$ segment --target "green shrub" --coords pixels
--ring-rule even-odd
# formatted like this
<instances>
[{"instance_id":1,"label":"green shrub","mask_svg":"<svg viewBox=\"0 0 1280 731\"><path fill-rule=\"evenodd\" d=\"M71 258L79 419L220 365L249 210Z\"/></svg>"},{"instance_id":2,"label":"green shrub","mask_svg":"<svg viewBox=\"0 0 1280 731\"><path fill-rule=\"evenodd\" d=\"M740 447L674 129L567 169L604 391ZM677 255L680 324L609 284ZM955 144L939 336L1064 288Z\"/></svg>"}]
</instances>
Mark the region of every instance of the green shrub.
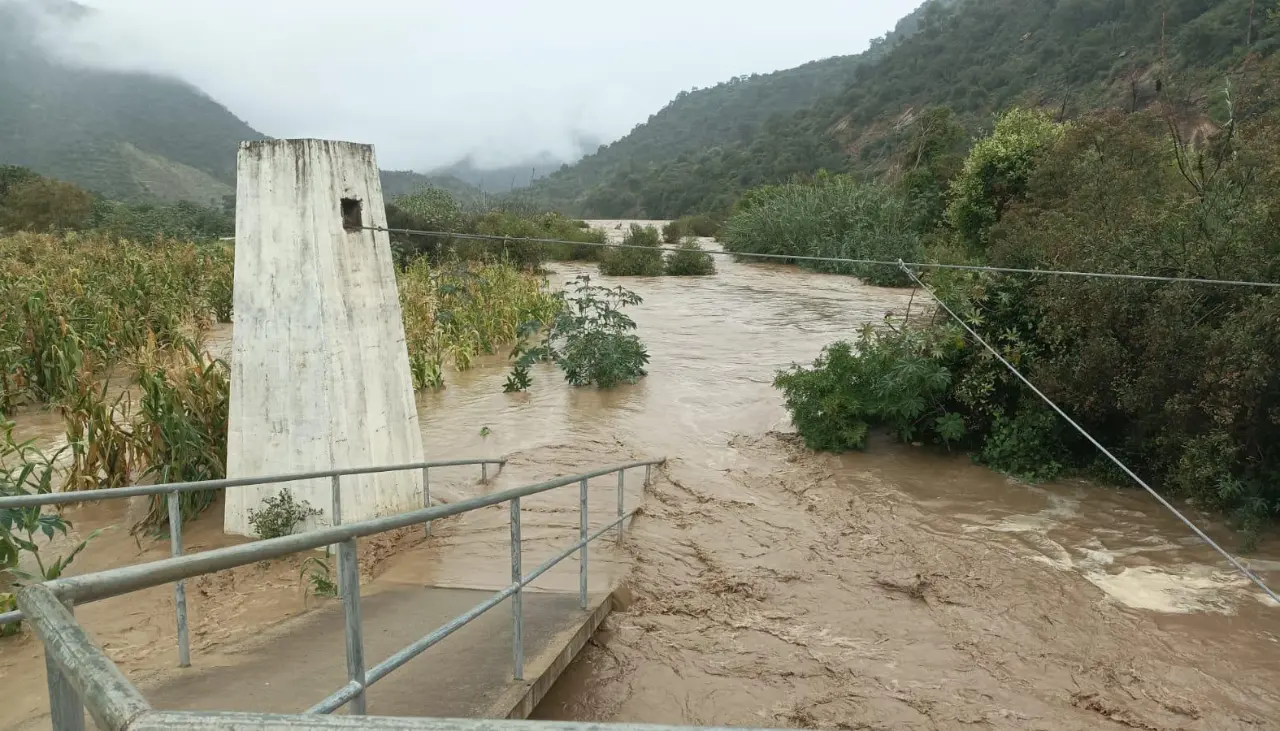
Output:
<instances>
[{"instance_id":1,"label":"green shrub","mask_svg":"<svg viewBox=\"0 0 1280 731\"><path fill-rule=\"evenodd\" d=\"M796 183L759 189L745 199L737 211L721 228L720 238L726 251L732 252L859 259L920 261L923 256L923 248L902 195L887 186L860 183L849 176L821 176L813 183ZM800 265L817 271L855 275L872 284L887 286L904 286L911 281L895 266L800 261Z\"/></svg>"},{"instance_id":2,"label":"green shrub","mask_svg":"<svg viewBox=\"0 0 1280 731\"><path fill-rule=\"evenodd\" d=\"M483 258L475 252L486 252L490 255L500 254L515 262L531 268L539 265L546 260L564 261L569 260L597 261L601 254L601 245L607 240L604 232L586 227L584 222L572 220L556 213L546 213L523 216L501 211L489 211L475 216L466 223L469 232L489 235L533 239L552 239L569 242L581 242L581 246L570 243L536 243L528 241L459 241L454 247L454 252L465 258Z\"/></svg>"},{"instance_id":3,"label":"green shrub","mask_svg":"<svg viewBox=\"0 0 1280 731\"><path fill-rule=\"evenodd\" d=\"M642 248L609 248L602 254L599 269L602 274L609 276L661 276L665 268L661 249L659 231L651 226L642 227L636 224L632 224L629 232L622 242L625 246Z\"/></svg>"},{"instance_id":4,"label":"green shrub","mask_svg":"<svg viewBox=\"0 0 1280 731\"><path fill-rule=\"evenodd\" d=\"M931 352L935 346L923 333L909 330L901 333L878 334L868 326L862 333L856 345L843 340L827 347L810 369L797 366L776 376L775 386L782 391L794 426L809 448L824 451L844 451L864 448L871 428L887 427L905 441L926 439L955 443L965 434L962 416L947 409L945 399L952 375Z\"/></svg>"},{"instance_id":5,"label":"green shrub","mask_svg":"<svg viewBox=\"0 0 1280 731\"><path fill-rule=\"evenodd\" d=\"M533 363L544 360L554 361L563 371L566 381L575 387L592 385L606 389L624 383L633 383L645 375L648 355L644 345L633 332L636 328L635 322L621 311L623 307L639 304L643 301L639 296L621 287L609 288L591 285L589 276L581 275L576 280L573 294L559 293L563 306L545 329L545 338L539 345L532 345L529 340L537 334L539 322L525 326L521 341L512 354L516 362L504 388L508 392L524 391L532 382L529 370Z\"/></svg>"},{"instance_id":6,"label":"green shrub","mask_svg":"<svg viewBox=\"0 0 1280 731\"><path fill-rule=\"evenodd\" d=\"M989 231L998 221L1011 202L1025 193L1030 177L1041 159L1063 135L1068 126L1053 122L1049 114L1039 111L1012 109L1000 117L992 134L979 140L972 148L959 175L953 180L949 194L951 201L946 211L947 220L964 242L974 248L984 247L988 242Z\"/></svg>"},{"instance_id":7,"label":"green shrub","mask_svg":"<svg viewBox=\"0 0 1280 731\"><path fill-rule=\"evenodd\" d=\"M289 488L283 488L275 496L264 499L262 508L248 510L248 521L261 539L271 539L291 535L308 518L322 513L315 509L306 501L296 501Z\"/></svg>"},{"instance_id":8,"label":"green shrub","mask_svg":"<svg viewBox=\"0 0 1280 731\"><path fill-rule=\"evenodd\" d=\"M697 276L712 275L716 273L716 268L712 255L704 251L694 238L690 237L679 245L678 250L667 254L665 268L667 276Z\"/></svg>"}]
</instances>

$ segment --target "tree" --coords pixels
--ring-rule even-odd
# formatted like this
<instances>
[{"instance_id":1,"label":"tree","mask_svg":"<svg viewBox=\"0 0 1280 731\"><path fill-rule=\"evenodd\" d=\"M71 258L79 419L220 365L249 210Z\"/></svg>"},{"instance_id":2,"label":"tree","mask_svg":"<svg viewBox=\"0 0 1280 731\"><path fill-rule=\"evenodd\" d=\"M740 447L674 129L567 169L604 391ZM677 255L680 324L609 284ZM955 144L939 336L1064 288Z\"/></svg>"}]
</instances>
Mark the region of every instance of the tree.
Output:
<instances>
[{"instance_id":1,"label":"tree","mask_svg":"<svg viewBox=\"0 0 1280 731\"><path fill-rule=\"evenodd\" d=\"M1063 136L1067 126L1052 121L1046 112L1014 108L999 118L992 134L979 140L971 150L958 177L953 182L950 190L951 202L946 210L947 219L965 244L975 249L985 248L990 228L999 222L1007 206L1025 192L1028 178L1046 151Z\"/></svg>"},{"instance_id":2,"label":"tree","mask_svg":"<svg viewBox=\"0 0 1280 731\"><path fill-rule=\"evenodd\" d=\"M94 200L92 195L76 185L50 179L37 177L10 188L0 207L0 229L40 232L81 229L88 224L94 212Z\"/></svg>"}]
</instances>

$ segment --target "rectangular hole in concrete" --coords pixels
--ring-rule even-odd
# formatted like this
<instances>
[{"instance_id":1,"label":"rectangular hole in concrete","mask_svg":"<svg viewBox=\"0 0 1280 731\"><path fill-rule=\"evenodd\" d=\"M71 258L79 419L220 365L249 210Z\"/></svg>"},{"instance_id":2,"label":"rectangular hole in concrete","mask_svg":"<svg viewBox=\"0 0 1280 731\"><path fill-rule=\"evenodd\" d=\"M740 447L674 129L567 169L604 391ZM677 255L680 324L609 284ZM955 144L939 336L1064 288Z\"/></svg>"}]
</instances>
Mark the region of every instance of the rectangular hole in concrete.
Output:
<instances>
[{"instance_id":1,"label":"rectangular hole in concrete","mask_svg":"<svg viewBox=\"0 0 1280 731\"><path fill-rule=\"evenodd\" d=\"M362 217L362 204L359 199L343 198L341 201L341 213L344 229L348 231L354 231L361 230L363 226Z\"/></svg>"}]
</instances>

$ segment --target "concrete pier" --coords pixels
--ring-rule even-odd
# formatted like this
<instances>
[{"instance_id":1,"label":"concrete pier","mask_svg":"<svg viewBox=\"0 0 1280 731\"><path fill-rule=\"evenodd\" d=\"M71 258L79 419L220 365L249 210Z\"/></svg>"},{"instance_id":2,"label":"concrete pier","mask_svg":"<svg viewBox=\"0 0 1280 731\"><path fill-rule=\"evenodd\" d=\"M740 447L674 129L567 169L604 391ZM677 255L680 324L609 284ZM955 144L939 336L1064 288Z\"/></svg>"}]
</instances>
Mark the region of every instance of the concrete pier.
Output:
<instances>
[{"instance_id":1,"label":"concrete pier","mask_svg":"<svg viewBox=\"0 0 1280 731\"><path fill-rule=\"evenodd\" d=\"M325 469L418 462L424 459L388 234L364 228L387 226L377 163L372 146L321 140L268 140L243 144L239 150L230 418L228 445L228 476L233 478ZM342 519L343 523L402 512L422 506L422 477L414 471L343 478ZM278 485L228 490L224 529L233 534L254 535L248 515L281 489ZM330 480L293 483L287 488L321 512L309 524L332 524Z\"/></svg>"}]
</instances>

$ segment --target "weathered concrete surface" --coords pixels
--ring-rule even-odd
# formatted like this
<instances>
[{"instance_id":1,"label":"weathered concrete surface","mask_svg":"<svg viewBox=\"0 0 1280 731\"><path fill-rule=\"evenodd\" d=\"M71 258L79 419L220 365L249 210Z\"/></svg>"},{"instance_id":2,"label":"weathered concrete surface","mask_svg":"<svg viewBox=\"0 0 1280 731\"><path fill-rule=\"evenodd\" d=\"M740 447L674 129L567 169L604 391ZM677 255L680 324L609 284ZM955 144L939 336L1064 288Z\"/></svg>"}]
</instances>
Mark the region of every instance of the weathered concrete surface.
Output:
<instances>
[{"instance_id":1,"label":"weathered concrete surface","mask_svg":"<svg viewBox=\"0 0 1280 731\"><path fill-rule=\"evenodd\" d=\"M370 715L494 718L527 716L603 620L610 608L608 593L590 594L588 611L579 609L577 595L555 592L526 592L524 597L525 681L512 681L511 602L504 602L374 685L367 696ZM231 664L213 668L192 667L141 690L155 708L175 710L223 710L298 713L346 684L341 605L332 601L328 607L290 621L258 639ZM363 597L365 656L371 666L492 595L489 591L396 585Z\"/></svg>"},{"instance_id":2,"label":"weathered concrete surface","mask_svg":"<svg viewBox=\"0 0 1280 731\"><path fill-rule=\"evenodd\" d=\"M388 235L359 228L387 225L377 165L372 146L320 140L270 140L243 144L239 150L228 477L240 477L423 461L423 451ZM407 472L343 477L343 522L348 522L406 511L422 505L421 474ZM247 513L282 488L278 485L228 490L224 526L228 533L252 535ZM291 483L288 488L322 512L311 524L331 522L330 480Z\"/></svg>"}]
</instances>

